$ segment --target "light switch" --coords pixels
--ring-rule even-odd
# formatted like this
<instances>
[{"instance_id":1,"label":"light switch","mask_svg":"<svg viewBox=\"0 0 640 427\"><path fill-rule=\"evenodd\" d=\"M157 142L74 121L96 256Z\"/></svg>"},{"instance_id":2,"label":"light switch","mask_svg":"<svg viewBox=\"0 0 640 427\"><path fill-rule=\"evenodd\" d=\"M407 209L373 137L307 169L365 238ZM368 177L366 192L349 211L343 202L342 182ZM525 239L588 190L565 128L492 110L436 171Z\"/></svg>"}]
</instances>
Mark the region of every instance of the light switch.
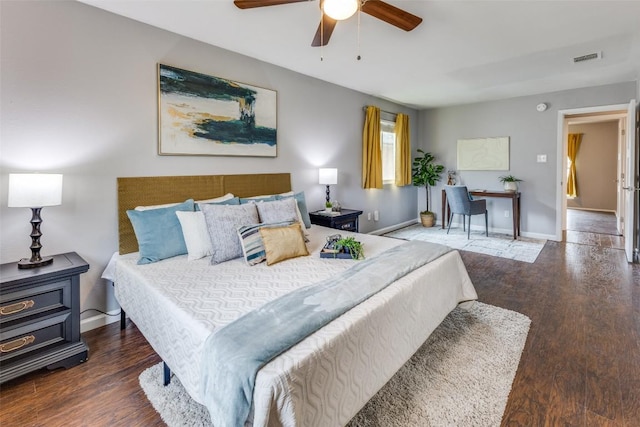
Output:
<instances>
[{"instance_id":1,"label":"light switch","mask_svg":"<svg viewBox=\"0 0 640 427\"><path fill-rule=\"evenodd\" d=\"M540 163L546 163L547 161L547 155L545 154L538 154L537 157L537 162Z\"/></svg>"}]
</instances>

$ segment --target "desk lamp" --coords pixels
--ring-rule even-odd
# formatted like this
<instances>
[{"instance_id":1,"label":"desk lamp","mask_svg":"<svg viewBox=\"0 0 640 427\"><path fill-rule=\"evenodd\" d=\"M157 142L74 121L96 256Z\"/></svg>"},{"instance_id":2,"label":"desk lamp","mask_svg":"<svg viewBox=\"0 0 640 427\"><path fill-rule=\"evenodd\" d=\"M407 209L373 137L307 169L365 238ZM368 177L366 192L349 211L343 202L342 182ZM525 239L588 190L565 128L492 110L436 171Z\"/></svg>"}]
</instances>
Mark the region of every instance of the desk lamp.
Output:
<instances>
[{"instance_id":1,"label":"desk lamp","mask_svg":"<svg viewBox=\"0 0 640 427\"><path fill-rule=\"evenodd\" d=\"M47 265L53 263L53 257L48 257L42 258L40 255L41 246L40 241L41 233L40 228L42 221L40 214L42 207L47 206L55 206L61 204L62 191L62 174L42 174L35 173L31 174L9 174L8 207L29 207L32 211L32 217L31 219L32 231L30 235L32 242L30 247L32 255L30 259L24 258L18 262L18 269L25 269L34 268Z\"/></svg>"}]
</instances>

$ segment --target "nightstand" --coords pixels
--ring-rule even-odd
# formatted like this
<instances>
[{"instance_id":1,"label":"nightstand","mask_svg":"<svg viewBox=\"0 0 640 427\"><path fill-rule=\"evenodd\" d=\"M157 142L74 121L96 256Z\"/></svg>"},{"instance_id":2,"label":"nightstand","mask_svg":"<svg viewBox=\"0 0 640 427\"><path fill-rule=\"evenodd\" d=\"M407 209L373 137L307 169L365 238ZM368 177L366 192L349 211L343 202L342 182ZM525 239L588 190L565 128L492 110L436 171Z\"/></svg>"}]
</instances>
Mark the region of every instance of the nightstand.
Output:
<instances>
[{"instance_id":1,"label":"nightstand","mask_svg":"<svg viewBox=\"0 0 640 427\"><path fill-rule=\"evenodd\" d=\"M55 369L61 367L69 368L86 360L88 356L88 349L80 334L80 314L79 275L89 270L89 264L75 252L53 255L53 264L31 269L18 269L17 262L0 265L0 383L41 368Z\"/></svg>"},{"instance_id":2,"label":"nightstand","mask_svg":"<svg viewBox=\"0 0 640 427\"><path fill-rule=\"evenodd\" d=\"M360 210L344 209L344 208L338 213L327 213L323 210L309 213L312 224L318 225L341 230L358 232L359 228L359 216L364 212Z\"/></svg>"}]
</instances>

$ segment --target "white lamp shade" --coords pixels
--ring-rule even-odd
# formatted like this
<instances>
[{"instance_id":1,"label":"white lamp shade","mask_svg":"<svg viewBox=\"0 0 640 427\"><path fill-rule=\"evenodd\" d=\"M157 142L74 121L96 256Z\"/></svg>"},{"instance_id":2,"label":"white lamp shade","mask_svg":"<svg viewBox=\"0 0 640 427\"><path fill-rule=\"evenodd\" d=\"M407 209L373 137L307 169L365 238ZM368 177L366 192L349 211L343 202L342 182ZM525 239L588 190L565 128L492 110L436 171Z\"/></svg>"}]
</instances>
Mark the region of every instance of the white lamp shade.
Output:
<instances>
[{"instance_id":1,"label":"white lamp shade","mask_svg":"<svg viewBox=\"0 0 640 427\"><path fill-rule=\"evenodd\" d=\"M337 184L338 180L338 168L319 168L319 184L329 185L333 185Z\"/></svg>"},{"instance_id":2,"label":"white lamp shade","mask_svg":"<svg viewBox=\"0 0 640 427\"><path fill-rule=\"evenodd\" d=\"M325 14L332 18L336 20L342 20L346 19L350 17L357 11L358 7L358 0L324 0L323 5L323 10Z\"/></svg>"},{"instance_id":3,"label":"white lamp shade","mask_svg":"<svg viewBox=\"0 0 640 427\"><path fill-rule=\"evenodd\" d=\"M62 196L62 186L63 174L44 174L34 173L32 174L9 174L8 207L24 207L35 208L39 207L60 205Z\"/></svg>"}]
</instances>

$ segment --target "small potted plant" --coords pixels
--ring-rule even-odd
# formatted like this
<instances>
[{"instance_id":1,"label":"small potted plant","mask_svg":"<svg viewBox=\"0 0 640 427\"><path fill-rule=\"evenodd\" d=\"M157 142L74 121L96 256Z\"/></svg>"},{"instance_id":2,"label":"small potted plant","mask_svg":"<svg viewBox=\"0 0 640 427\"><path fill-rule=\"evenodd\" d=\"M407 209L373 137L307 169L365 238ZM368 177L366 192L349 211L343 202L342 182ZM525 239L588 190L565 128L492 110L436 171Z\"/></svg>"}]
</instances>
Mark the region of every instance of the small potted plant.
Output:
<instances>
[{"instance_id":1,"label":"small potted plant","mask_svg":"<svg viewBox=\"0 0 640 427\"><path fill-rule=\"evenodd\" d=\"M433 163L435 158L431 153L427 153L420 149L416 150L420 155L414 159L412 167L412 182L414 186L426 187L426 210L421 212L420 211L422 225L430 228L435 222L435 214L430 211L430 187L435 185L438 180L439 182L445 166Z\"/></svg>"},{"instance_id":2,"label":"small potted plant","mask_svg":"<svg viewBox=\"0 0 640 427\"><path fill-rule=\"evenodd\" d=\"M328 200L325 204L325 212L332 212L332 210L333 204L329 201Z\"/></svg>"},{"instance_id":3,"label":"small potted plant","mask_svg":"<svg viewBox=\"0 0 640 427\"><path fill-rule=\"evenodd\" d=\"M345 237L340 239L335 242L335 248L338 252L349 253L354 260L364 258L363 250L363 246L361 242L357 241L352 237Z\"/></svg>"},{"instance_id":4,"label":"small potted plant","mask_svg":"<svg viewBox=\"0 0 640 427\"><path fill-rule=\"evenodd\" d=\"M522 180L512 175L505 175L499 177L499 181L503 183L505 191L514 192L518 191L518 182L522 182Z\"/></svg>"}]
</instances>

